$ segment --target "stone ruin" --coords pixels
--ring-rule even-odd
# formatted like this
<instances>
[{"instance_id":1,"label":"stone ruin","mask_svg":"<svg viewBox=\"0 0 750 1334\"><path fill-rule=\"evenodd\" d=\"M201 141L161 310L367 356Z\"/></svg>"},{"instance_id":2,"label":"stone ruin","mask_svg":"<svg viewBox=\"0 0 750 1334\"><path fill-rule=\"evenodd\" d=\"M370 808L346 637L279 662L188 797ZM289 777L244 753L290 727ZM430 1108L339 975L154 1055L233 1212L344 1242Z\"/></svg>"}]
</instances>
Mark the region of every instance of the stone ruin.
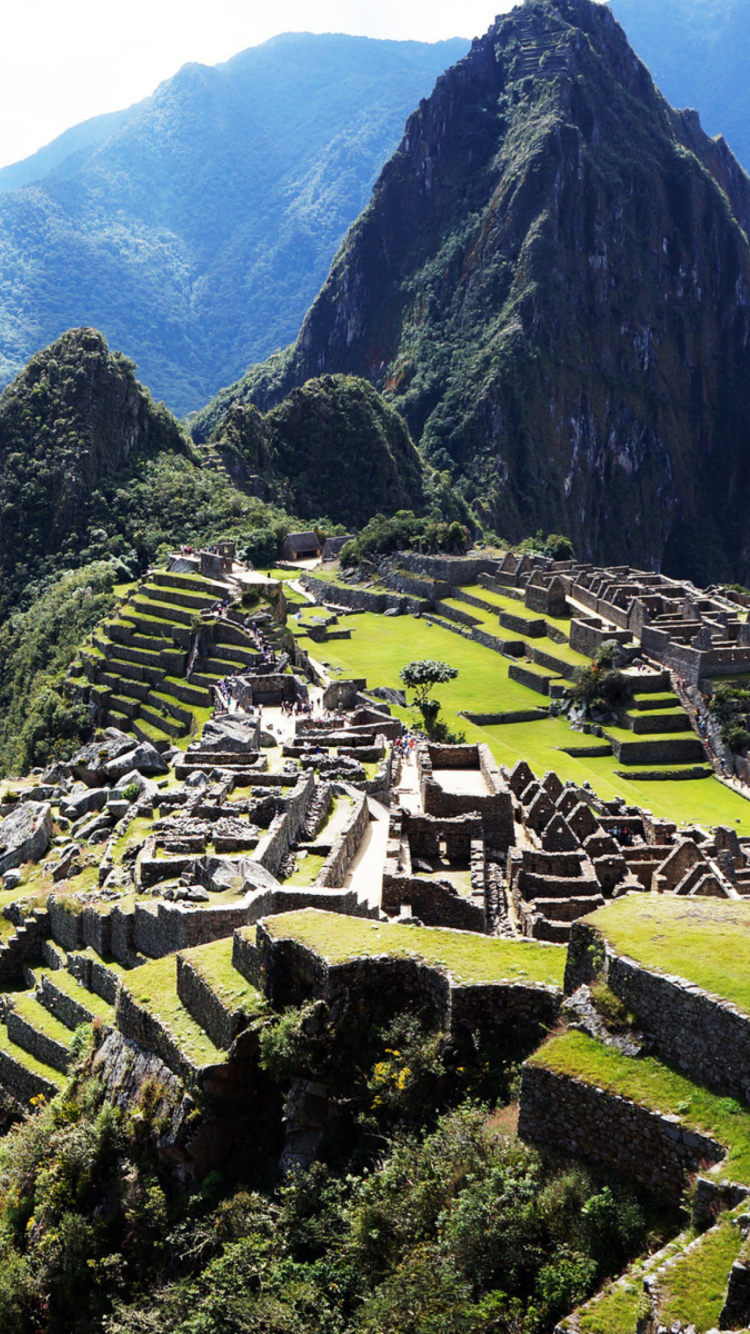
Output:
<instances>
[{"instance_id":1,"label":"stone ruin","mask_svg":"<svg viewBox=\"0 0 750 1334\"><path fill-rule=\"evenodd\" d=\"M518 836L508 851L503 910L515 930L529 937L561 943L569 941L572 922L602 906L605 900L632 891L737 899L750 892L750 861L734 830L719 828L712 838L698 829L680 835L675 826L619 799L609 801L599 800L591 790L564 783L552 772L538 782L527 763L520 759L508 775Z\"/></svg>"}]
</instances>

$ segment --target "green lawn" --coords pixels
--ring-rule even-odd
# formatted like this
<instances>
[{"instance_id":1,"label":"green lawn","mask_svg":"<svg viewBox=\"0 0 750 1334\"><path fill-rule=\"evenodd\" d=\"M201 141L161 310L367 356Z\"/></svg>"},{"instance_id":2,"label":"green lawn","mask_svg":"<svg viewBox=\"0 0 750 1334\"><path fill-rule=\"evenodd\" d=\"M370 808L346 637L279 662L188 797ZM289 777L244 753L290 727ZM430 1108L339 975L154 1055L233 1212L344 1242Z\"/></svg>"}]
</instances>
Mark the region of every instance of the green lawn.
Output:
<instances>
[{"instance_id":1,"label":"green lawn","mask_svg":"<svg viewBox=\"0 0 750 1334\"><path fill-rule=\"evenodd\" d=\"M650 968L677 975L733 1003L750 1015L750 902L699 898L693 899L660 895L629 894L591 915L587 920L598 928L616 952L629 956Z\"/></svg>"},{"instance_id":2,"label":"green lawn","mask_svg":"<svg viewBox=\"0 0 750 1334\"><path fill-rule=\"evenodd\" d=\"M411 616L387 617L367 613L351 618L352 639L308 646L315 660L330 664L336 675L367 678L368 684L401 688L398 671L412 659L435 658L446 660L458 669L459 677L436 692L443 706L442 716L453 729L465 732L468 741L487 741L497 761L512 767L519 758L525 758L539 776L554 769L564 781L589 782L605 800L621 794L628 802L649 809L657 816L674 819L679 823L727 824L750 836L750 803L715 779L655 782L616 776L621 763L614 757L579 759L562 754L562 747L596 744L597 739L571 730L563 719L552 718L524 724L510 724L481 728L458 716L459 710L485 713L537 709L546 698L508 678L509 659L442 627ZM405 720L412 716L408 711L393 710ZM542 675L552 675L535 665L530 669ZM632 742L634 734L623 730L623 735ZM550 645L555 652L567 646Z\"/></svg>"},{"instance_id":3,"label":"green lawn","mask_svg":"<svg viewBox=\"0 0 750 1334\"><path fill-rule=\"evenodd\" d=\"M488 983L504 981L523 981L561 987L566 954L561 947L528 941L511 941L449 930L378 923L313 909L305 909L268 918L265 925L274 939L292 938L306 945L330 963L338 963L352 958L386 954L392 957L418 957L448 970L456 980L466 983Z\"/></svg>"},{"instance_id":4,"label":"green lawn","mask_svg":"<svg viewBox=\"0 0 750 1334\"><path fill-rule=\"evenodd\" d=\"M629 1058L580 1032L571 1031L552 1039L529 1059L528 1065L538 1065L563 1075L578 1079L663 1114L676 1115L684 1126L711 1136L727 1148L727 1155L715 1170L723 1178L750 1184L750 1112L732 1099L717 1097L702 1086L682 1076L653 1058Z\"/></svg>"}]
</instances>

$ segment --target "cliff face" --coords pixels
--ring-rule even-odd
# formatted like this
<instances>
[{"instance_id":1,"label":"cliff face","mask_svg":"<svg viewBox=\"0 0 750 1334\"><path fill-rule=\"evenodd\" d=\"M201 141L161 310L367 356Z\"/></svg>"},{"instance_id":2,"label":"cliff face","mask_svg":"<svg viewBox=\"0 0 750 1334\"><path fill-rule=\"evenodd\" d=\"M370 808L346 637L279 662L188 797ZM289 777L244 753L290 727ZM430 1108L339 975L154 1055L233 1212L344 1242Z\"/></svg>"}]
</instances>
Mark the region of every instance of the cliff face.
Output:
<instances>
[{"instance_id":1,"label":"cliff face","mask_svg":"<svg viewBox=\"0 0 750 1334\"><path fill-rule=\"evenodd\" d=\"M467 480L476 505L500 532L514 539L540 526L568 531L581 556L654 565L708 582L713 576L750 578L750 552L743 512L750 461L750 183L723 142L706 138L694 113L675 113L661 97L607 7L584 0L529 0L495 25L439 83L409 121L400 148L383 170L369 207L352 228L287 358L253 370L222 402L250 397L262 409L310 377L335 370L366 376L389 394L431 463Z\"/></svg>"},{"instance_id":2,"label":"cliff face","mask_svg":"<svg viewBox=\"0 0 750 1334\"><path fill-rule=\"evenodd\" d=\"M0 397L0 613L9 607L23 588L52 560L55 565L78 564L78 552L97 487L125 473L137 458L163 450L184 452L188 445L177 422L136 380L132 363L117 353L111 354L102 335L91 329L73 329L36 356Z\"/></svg>"}]
</instances>

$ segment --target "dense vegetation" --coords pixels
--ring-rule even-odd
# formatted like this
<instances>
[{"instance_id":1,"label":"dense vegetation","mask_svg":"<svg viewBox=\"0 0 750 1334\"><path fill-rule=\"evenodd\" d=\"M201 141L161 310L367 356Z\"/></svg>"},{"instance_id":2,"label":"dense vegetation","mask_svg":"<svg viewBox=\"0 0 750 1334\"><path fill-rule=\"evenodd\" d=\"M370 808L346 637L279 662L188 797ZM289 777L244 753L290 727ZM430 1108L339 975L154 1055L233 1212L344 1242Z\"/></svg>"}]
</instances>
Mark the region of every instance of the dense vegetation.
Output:
<instances>
[{"instance_id":1,"label":"dense vegetation","mask_svg":"<svg viewBox=\"0 0 750 1334\"><path fill-rule=\"evenodd\" d=\"M468 44L459 39L434 45L304 33L278 37L213 68L189 64L137 107L75 128L28 162L0 173L0 388L19 371L31 354L73 325L92 324L137 361L142 379L179 414L198 407L248 365L293 338L347 228L367 202L375 176L398 141L406 118L445 68L463 55Z\"/></svg>"},{"instance_id":2,"label":"dense vegetation","mask_svg":"<svg viewBox=\"0 0 750 1334\"><path fill-rule=\"evenodd\" d=\"M236 1154L230 1172L210 1174L200 1189L181 1189L155 1150L164 1111L163 1090L151 1081L125 1112L106 1103L84 1060L69 1089L0 1142L0 1317L10 1334L90 1334L101 1329L110 1334L272 1334L415 1334L438 1329L466 1334L540 1334L646 1243L645 1219L636 1201L578 1169L553 1165L502 1133L503 1124L478 1103L446 1100L445 1063L438 1036L421 1031L413 1016L402 1016L363 1047L358 1075L349 1084L352 1105L359 1108L361 1129L345 1154L340 1150L283 1183L273 1179L274 1146L266 1123L255 1118L251 1134L257 1150ZM262 1059L270 1078L288 1086L301 1024L312 1030L311 1018L291 1010L272 1026ZM329 1057L328 1078L337 1069Z\"/></svg>"},{"instance_id":3,"label":"dense vegetation","mask_svg":"<svg viewBox=\"0 0 750 1334\"><path fill-rule=\"evenodd\" d=\"M581 559L661 566L705 585L719 577L748 579L740 497L748 485L747 416L750 184L729 153L660 97L646 70L634 59L607 6L587 0L530 0L498 22L410 119L403 142L380 176L369 206L351 229L293 347L239 381L233 396L267 410L294 386L322 370L366 376L393 398L429 464L450 473L484 525L515 540L540 527L567 531ZM217 410L209 409L195 427L204 431Z\"/></svg>"},{"instance_id":4,"label":"dense vegetation","mask_svg":"<svg viewBox=\"0 0 750 1334\"><path fill-rule=\"evenodd\" d=\"M343 376L328 376L308 381L264 417L251 405L236 404L221 422L213 438L229 471L242 486L251 476L286 509L307 519L324 513L335 515L339 523L358 528L367 522L376 510L397 510L408 504L419 509L425 502L422 464L401 416L365 381Z\"/></svg>"}]
</instances>

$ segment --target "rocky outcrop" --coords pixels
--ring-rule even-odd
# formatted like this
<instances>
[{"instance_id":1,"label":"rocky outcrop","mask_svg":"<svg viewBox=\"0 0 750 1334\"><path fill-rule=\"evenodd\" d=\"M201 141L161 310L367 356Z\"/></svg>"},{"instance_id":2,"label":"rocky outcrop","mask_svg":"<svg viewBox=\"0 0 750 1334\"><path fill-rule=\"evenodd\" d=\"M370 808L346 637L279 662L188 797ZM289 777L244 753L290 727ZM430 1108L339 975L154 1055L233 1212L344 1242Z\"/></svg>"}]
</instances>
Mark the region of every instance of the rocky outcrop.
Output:
<instances>
[{"instance_id":1,"label":"rocky outcrop","mask_svg":"<svg viewBox=\"0 0 750 1334\"><path fill-rule=\"evenodd\" d=\"M52 817L49 803L28 801L22 803L0 822L0 876L30 861L37 862L46 853L52 834Z\"/></svg>"}]
</instances>

